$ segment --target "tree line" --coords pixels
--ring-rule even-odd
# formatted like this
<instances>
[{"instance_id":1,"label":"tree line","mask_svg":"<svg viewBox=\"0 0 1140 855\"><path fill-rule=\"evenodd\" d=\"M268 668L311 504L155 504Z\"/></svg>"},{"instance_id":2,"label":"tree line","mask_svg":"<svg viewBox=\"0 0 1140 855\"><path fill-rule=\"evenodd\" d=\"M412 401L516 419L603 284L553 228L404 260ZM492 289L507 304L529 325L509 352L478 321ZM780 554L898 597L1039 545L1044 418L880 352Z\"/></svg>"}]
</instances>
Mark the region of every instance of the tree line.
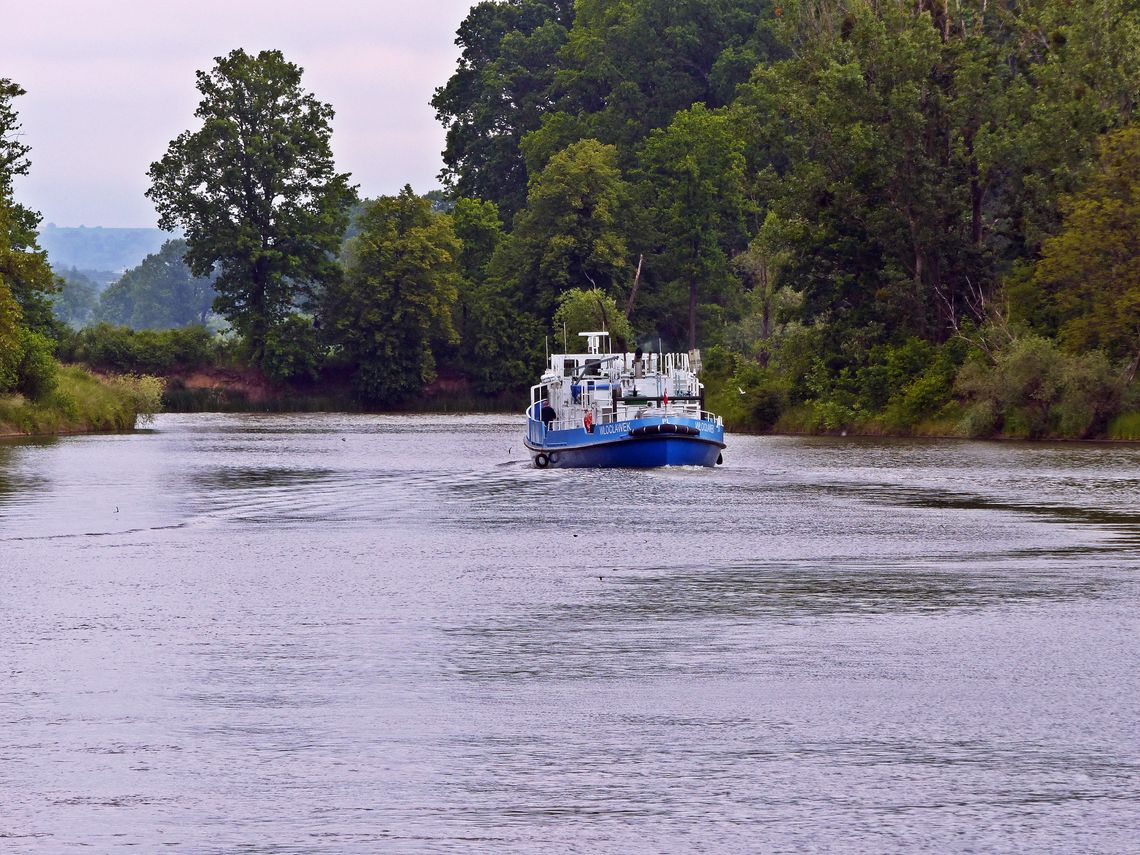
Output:
<instances>
[{"instance_id":1,"label":"tree line","mask_svg":"<svg viewBox=\"0 0 1140 855\"><path fill-rule=\"evenodd\" d=\"M624 342L702 349L711 398L735 424L786 429L1083 436L1139 430L1140 304L1140 142L1140 2L1136 0L909 0L485 0L473 6L458 30L459 64L431 101L447 131L442 192L359 201L349 175L336 171L329 143L333 108L302 87L302 70L276 51L234 51L197 75L200 127L180 135L149 171L161 227L182 230L186 282L210 283L213 310L227 323L249 361L282 383L339 371L365 406L388 406L415 396L442 370L462 375L482 394L517 394L539 372L544 344L601 322ZM157 311L143 299L131 324Z\"/></svg>"},{"instance_id":2,"label":"tree line","mask_svg":"<svg viewBox=\"0 0 1140 855\"><path fill-rule=\"evenodd\" d=\"M478 4L459 30L460 66L433 101L448 129L445 176L457 193L493 200L512 225L489 275L543 324L567 290L587 282L615 298L638 333L705 349L706 380L720 391L714 400L739 422L801 430L840 429L1103 436L1113 418L1140 405L1134 381L1140 359L1140 237L1136 217L1140 140L1134 117L1140 93L1140 5L1133 0L1015 3L874 0L680 3L645 1L567 3L514 0Z\"/></svg>"}]
</instances>

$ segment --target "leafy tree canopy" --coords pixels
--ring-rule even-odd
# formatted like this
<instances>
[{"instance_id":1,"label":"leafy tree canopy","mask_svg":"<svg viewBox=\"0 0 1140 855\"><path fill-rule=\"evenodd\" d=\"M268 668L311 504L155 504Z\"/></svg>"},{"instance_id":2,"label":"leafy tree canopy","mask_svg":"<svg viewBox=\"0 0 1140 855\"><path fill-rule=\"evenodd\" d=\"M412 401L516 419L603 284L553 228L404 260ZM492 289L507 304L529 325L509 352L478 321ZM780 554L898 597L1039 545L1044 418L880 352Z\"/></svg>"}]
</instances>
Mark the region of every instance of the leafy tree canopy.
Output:
<instances>
[{"instance_id":1,"label":"leafy tree canopy","mask_svg":"<svg viewBox=\"0 0 1140 855\"><path fill-rule=\"evenodd\" d=\"M628 320L613 298L597 288L587 289L570 289L559 296L559 305L553 319L553 340L559 342L565 337L567 346L573 351L581 347L579 333L593 331L608 331L611 336L611 343L615 349L621 349L633 341L633 330Z\"/></svg>"},{"instance_id":2,"label":"leafy tree canopy","mask_svg":"<svg viewBox=\"0 0 1140 855\"><path fill-rule=\"evenodd\" d=\"M486 278L488 264L503 238L502 223L497 206L493 202L464 198L456 200L450 211L454 231L461 244L459 260L462 272L469 282L478 282Z\"/></svg>"},{"instance_id":3,"label":"leafy tree canopy","mask_svg":"<svg viewBox=\"0 0 1140 855\"><path fill-rule=\"evenodd\" d=\"M100 298L97 314L99 320L136 329L165 329L193 324L205 324L215 299L213 276L195 276L183 259L188 251L187 241L179 239L167 241L157 253L151 254L104 291Z\"/></svg>"},{"instance_id":4,"label":"leafy tree canopy","mask_svg":"<svg viewBox=\"0 0 1140 855\"><path fill-rule=\"evenodd\" d=\"M574 140L565 136L574 131L565 118L576 115L580 134L615 144L626 154L653 129L668 125L675 113L697 102L721 107L732 99L736 86L746 81L755 66L778 55L779 49L771 31L771 0L579 0L567 46L560 52L555 91L557 110L543 116L543 129L536 134L561 136L563 146Z\"/></svg>"},{"instance_id":5,"label":"leafy tree canopy","mask_svg":"<svg viewBox=\"0 0 1140 855\"><path fill-rule=\"evenodd\" d=\"M579 141L553 157L542 171L531 179L526 208L517 216L514 230L493 263L494 274L516 285L524 302L539 316L547 319L553 314L558 294L570 288L589 286L612 290L623 288L632 276L622 217L628 211L629 187L619 170L617 148L591 139Z\"/></svg>"},{"instance_id":6,"label":"leafy tree canopy","mask_svg":"<svg viewBox=\"0 0 1140 855\"><path fill-rule=\"evenodd\" d=\"M698 299L700 290L723 292L727 282L734 280L730 257L747 246L744 142L728 116L707 110L701 103L677 114L667 128L654 131L640 152L646 185L641 198L652 198L662 245L659 258L666 277L682 284L688 293L688 348L696 348Z\"/></svg>"},{"instance_id":7,"label":"leafy tree canopy","mask_svg":"<svg viewBox=\"0 0 1140 855\"><path fill-rule=\"evenodd\" d=\"M30 163L27 156L31 148L20 141L18 133L20 127L18 115L13 104L14 99L27 93L19 85L6 78L0 78L0 196L8 198L12 191L12 180L15 176L27 174Z\"/></svg>"},{"instance_id":8,"label":"leafy tree canopy","mask_svg":"<svg viewBox=\"0 0 1140 855\"><path fill-rule=\"evenodd\" d=\"M27 173L29 148L18 140L19 120L13 105L14 99L26 93L10 80L0 78L0 392L18 391L32 398L41 398L53 390L55 383L55 363L51 358L52 340L60 330L52 309L50 296L58 287L45 255L35 243L39 215L13 200L13 177Z\"/></svg>"},{"instance_id":9,"label":"leafy tree canopy","mask_svg":"<svg viewBox=\"0 0 1140 855\"><path fill-rule=\"evenodd\" d=\"M154 201L162 229L183 228L188 245L186 260L196 276L208 276L218 267L216 307L246 339L255 362L262 361L268 331L291 313L295 304L335 278L337 270L333 258L347 223L347 211L355 195L347 174L335 172L330 144L332 108L301 87L302 69L273 49L254 55L235 49L207 72L197 72L197 87L203 96L195 115L203 122L200 130L185 132L172 141L164 157L150 166L151 187L146 194Z\"/></svg>"},{"instance_id":10,"label":"leafy tree canopy","mask_svg":"<svg viewBox=\"0 0 1140 855\"><path fill-rule=\"evenodd\" d=\"M1042 257L1034 269L1033 283L1051 304L1058 319L1060 340L1077 352L1100 347L1114 357L1130 357L1133 378L1140 363L1140 126L1132 126L1103 138L1099 162L1084 189L1063 201L1064 222L1061 232L1045 242Z\"/></svg>"},{"instance_id":11,"label":"leafy tree canopy","mask_svg":"<svg viewBox=\"0 0 1140 855\"><path fill-rule=\"evenodd\" d=\"M495 201L508 219L521 208L526 198L527 176L519 146L523 135L539 126L539 120L549 107L558 53L566 41L574 13L572 0L485 0L474 5L458 30L456 42L462 49L456 73L435 92L432 102L439 120L448 127L443 159L446 165L441 177L461 196Z\"/></svg>"},{"instance_id":12,"label":"leafy tree canopy","mask_svg":"<svg viewBox=\"0 0 1140 855\"><path fill-rule=\"evenodd\" d=\"M435 377L436 360L434 350L441 344L455 342L452 313L457 298L460 275L457 261L460 249L449 216L433 212L430 201L416 196L407 185L397 197L382 197L366 204L359 221L360 233L348 245L345 255L345 277L328 289L324 306L325 326L333 342L341 347L354 369L354 385L359 399L370 404L395 404L416 393Z\"/></svg>"}]
</instances>

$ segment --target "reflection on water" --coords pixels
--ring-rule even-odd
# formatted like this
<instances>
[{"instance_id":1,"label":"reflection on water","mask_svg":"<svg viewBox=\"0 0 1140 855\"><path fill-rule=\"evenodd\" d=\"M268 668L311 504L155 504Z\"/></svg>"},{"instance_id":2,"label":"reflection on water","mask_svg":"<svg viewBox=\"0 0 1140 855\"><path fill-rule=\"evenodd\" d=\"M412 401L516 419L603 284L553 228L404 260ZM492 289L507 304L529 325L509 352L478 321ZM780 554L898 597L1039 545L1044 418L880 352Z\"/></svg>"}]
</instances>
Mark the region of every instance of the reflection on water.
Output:
<instances>
[{"instance_id":1,"label":"reflection on water","mask_svg":"<svg viewBox=\"0 0 1140 855\"><path fill-rule=\"evenodd\" d=\"M1140 447L731 437L726 466L715 470L537 471L527 464L516 420L497 417L235 416L163 416L151 432L0 445L0 541L5 620L0 626L0 837L21 853L179 846L192 852L525 851L1131 851L1140 816L1137 661Z\"/></svg>"},{"instance_id":2,"label":"reflection on water","mask_svg":"<svg viewBox=\"0 0 1140 855\"><path fill-rule=\"evenodd\" d=\"M20 450L32 444L26 440L8 440L0 439L0 509L9 504L30 502L46 486L46 482L29 472L22 471L16 463Z\"/></svg>"}]
</instances>

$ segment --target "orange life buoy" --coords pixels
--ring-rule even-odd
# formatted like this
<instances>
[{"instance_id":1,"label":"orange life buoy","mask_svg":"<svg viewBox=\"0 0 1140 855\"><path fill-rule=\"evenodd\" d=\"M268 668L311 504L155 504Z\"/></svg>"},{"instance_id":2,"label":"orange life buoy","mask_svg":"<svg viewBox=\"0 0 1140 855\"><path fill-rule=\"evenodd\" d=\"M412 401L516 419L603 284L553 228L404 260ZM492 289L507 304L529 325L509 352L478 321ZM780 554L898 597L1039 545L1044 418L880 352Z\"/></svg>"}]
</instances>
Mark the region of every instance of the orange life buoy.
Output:
<instances>
[{"instance_id":1,"label":"orange life buoy","mask_svg":"<svg viewBox=\"0 0 1140 855\"><path fill-rule=\"evenodd\" d=\"M587 410L583 418L584 429L588 432L592 432L593 420L592 411Z\"/></svg>"}]
</instances>

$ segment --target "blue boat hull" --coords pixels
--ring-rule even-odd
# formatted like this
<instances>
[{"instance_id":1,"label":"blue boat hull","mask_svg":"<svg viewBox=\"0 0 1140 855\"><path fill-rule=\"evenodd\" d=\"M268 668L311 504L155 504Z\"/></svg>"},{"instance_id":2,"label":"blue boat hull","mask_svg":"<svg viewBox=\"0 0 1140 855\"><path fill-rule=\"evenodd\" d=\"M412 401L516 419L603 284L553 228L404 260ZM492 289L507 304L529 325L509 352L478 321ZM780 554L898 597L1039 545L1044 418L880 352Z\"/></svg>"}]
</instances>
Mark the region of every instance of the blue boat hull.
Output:
<instances>
[{"instance_id":1,"label":"blue boat hull","mask_svg":"<svg viewBox=\"0 0 1140 855\"><path fill-rule=\"evenodd\" d=\"M602 445L560 449L546 451L547 465L552 468L579 468L588 467L611 468L649 468L669 466L715 466L722 447L712 443L685 437L659 437L650 439L630 439ZM536 466L543 466L537 455L544 452L536 450L534 456Z\"/></svg>"},{"instance_id":2,"label":"blue boat hull","mask_svg":"<svg viewBox=\"0 0 1140 855\"><path fill-rule=\"evenodd\" d=\"M583 430L546 431L540 423L531 420L525 443L536 466L540 468L650 468L670 466L716 466L724 446L722 426L706 421L672 418L666 422L660 419L647 419L603 425L590 432Z\"/></svg>"}]
</instances>

